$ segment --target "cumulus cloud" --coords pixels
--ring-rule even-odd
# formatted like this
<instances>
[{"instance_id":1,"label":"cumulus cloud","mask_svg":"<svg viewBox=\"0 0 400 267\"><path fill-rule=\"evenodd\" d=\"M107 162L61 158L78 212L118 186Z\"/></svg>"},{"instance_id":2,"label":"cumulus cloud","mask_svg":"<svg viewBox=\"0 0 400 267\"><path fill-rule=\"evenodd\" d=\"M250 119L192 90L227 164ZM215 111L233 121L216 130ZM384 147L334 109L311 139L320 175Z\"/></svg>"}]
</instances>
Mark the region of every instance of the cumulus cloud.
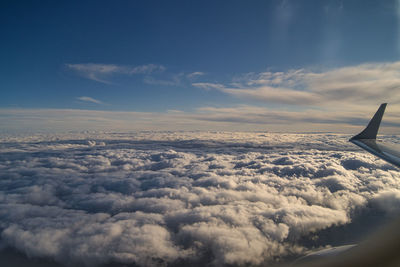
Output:
<instances>
[{"instance_id":1,"label":"cumulus cloud","mask_svg":"<svg viewBox=\"0 0 400 267\"><path fill-rule=\"evenodd\" d=\"M16 249L29 257L53 260L66 265L96 266L109 263L134 264L141 266L151 266L188 264L213 265L261 265L285 260L314 248L336 244L326 240L326 230L345 243L347 235L340 235L340 229L349 227L357 220L361 210L366 214L397 214L400 192L400 172L390 165L362 151L347 141L348 136L336 134L296 134L201 132L149 132L105 133L14 135L0 135L0 247Z\"/></svg>"}]
</instances>

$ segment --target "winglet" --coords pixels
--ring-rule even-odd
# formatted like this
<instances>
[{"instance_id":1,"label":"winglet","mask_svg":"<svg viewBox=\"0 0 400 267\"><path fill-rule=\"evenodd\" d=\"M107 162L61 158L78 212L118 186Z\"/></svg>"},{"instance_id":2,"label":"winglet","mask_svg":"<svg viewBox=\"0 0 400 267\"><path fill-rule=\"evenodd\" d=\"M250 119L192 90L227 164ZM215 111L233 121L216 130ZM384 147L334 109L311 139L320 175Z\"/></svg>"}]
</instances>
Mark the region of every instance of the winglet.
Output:
<instances>
[{"instance_id":1,"label":"winglet","mask_svg":"<svg viewBox=\"0 0 400 267\"><path fill-rule=\"evenodd\" d=\"M367 126L362 132L357 135L353 136L350 140L367 139L376 139L380 124L385 110L387 103L382 103L379 108Z\"/></svg>"}]
</instances>

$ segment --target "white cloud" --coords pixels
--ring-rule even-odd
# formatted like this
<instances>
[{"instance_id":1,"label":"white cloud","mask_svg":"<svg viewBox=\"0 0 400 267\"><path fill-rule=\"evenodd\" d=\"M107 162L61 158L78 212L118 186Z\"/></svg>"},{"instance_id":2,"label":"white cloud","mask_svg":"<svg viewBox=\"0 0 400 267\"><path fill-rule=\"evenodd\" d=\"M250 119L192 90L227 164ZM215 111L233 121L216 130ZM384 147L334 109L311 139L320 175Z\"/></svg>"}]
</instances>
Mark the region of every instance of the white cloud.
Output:
<instances>
[{"instance_id":1,"label":"white cloud","mask_svg":"<svg viewBox=\"0 0 400 267\"><path fill-rule=\"evenodd\" d=\"M397 89L400 85L400 62L373 63L316 71L309 69L301 69L278 72L247 73L233 77L230 83L202 82L193 82L194 77L200 78L204 73L200 72L171 74L160 74L165 68L159 65L146 65L135 67L101 64L70 64L69 67L95 79L105 80L108 75L120 74L129 75L136 73L144 74L143 83L166 86L184 86L189 83L194 87L209 90L216 90L228 95L241 99L242 104L228 105L201 106L185 112L118 112L71 110L26 110L6 109L0 110L2 125L8 125L10 129L25 127L40 119L39 125L46 123L45 128L60 128L59 122L63 121L67 128L83 130L82 126L97 130L106 129L137 130L206 130L250 130L289 131L335 131L356 133L359 125L365 125L380 103L390 102L383 121L384 131L391 132L398 132L400 108L400 93ZM267 103L267 107L259 105ZM71 120L77 117L81 120ZM33 129L39 124L33 124ZM93 122L100 122L96 126Z\"/></svg>"},{"instance_id":2,"label":"white cloud","mask_svg":"<svg viewBox=\"0 0 400 267\"><path fill-rule=\"evenodd\" d=\"M195 79L201 76L206 75L204 74L206 73L202 72L196 71L198 72L193 72L186 75L187 77L187 78L191 79Z\"/></svg>"},{"instance_id":3,"label":"white cloud","mask_svg":"<svg viewBox=\"0 0 400 267\"><path fill-rule=\"evenodd\" d=\"M376 106L367 106L362 110L349 111L338 109L334 111L326 111L318 109L307 109L299 111L288 111L276 110L268 108L241 105L226 108L216 107L202 107L190 112L185 112L177 110L173 110L166 112L140 112L63 109L0 109L0 132L8 132L45 131L49 132L94 130L107 131L119 130L123 131L136 130L225 130L246 131L250 130L275 131L330 131L356 134L365 126L375 110ZM381 133L398 133L399 123L399 116L392 111L392 107L390 104L383 120L384 124Z\"/></svg>"},{"instance_id":4,"label":"white cloud","mask_svg":"<svg viewBox=\"0 0 400 267\"><path fill-rule=\"evenodd\" d=\"M166 70L166 68L165 67L161 65L152 64L148 64L146 65L138 66L131 69L130 72L132 74L149 74L155 71L161 71L161 72Z\"/></svg>"},{"instance_id":5,"label":"white cloud","mask_svg":"<svg viewBox=\"0 0 400 267\"><path fill-rule=\"evenodd\" d=\"M336 244L326 242L326 230L342 243L349 238L341 229L352 229L354 221L369 221L367 216L372 216L398 213L400 190L400 172L390 165L360 150L348 141L348 135L326 134L292 134L209 132L147 132L129 133L102 133L14 135L0 135L0 247L11 247L33 258L51 259L63 264L93 266L110 263L135 264L142 266L152 266L181 264L220 265L264 265L302 254L312 248Z\"/></svg>"},{"instance_id":6,"label":"white cloud","mask_svg":"<svg viewBox=\"0 0 400 267\"><path fill-rule=\"evenodd\" d=\"M166 77L156 77L154 74L153 76L147 75L144 79L144 83L155 85L170 86L183 86L188 85L199 77L205 75L203 72L194 72L186 74L183 72L178 72L180 73L166 75L168 76Z\"/></svg>"},{"instance_id":7,"label":"white cloud","mask_svg":"<svg viewBox=\"0 0 400 267\"><path fill-rule=\"evenodd\" d=\"M108 84L112 83L116 75L145 75L143 78L143 82L147 84L167 86L180 86L196 79L205 74L202 72L192 72L187 74L183 72L175 73L165 73L167 67L157 64L149 64L137 66L133 66L110 64L83 63L81 64L66 64L66 67L74 71L78 74L86 78L99 82Z\"/></svg>"},{"instance_id":8,"label":"white cloud","mask_svg":"<svg viewBox=\"0 0 400 267\"><path fill-rule=\"evenodd\" d=\"M237 89L223 88L222 91L229 94L239 97L243 97L256 99L262 101L277 103L290 104L296 105L300 103L303 105L310 105L320 103L322 99L316 94L304 91L299 91L282 88L276 88L267 86L263 86L253 90L243 89Z\"/></svg>"},{"instance_id":9,"label":"white cloud","mask_svg":"<svg viewBox=\"0 0 400 267\"><path fill-rule=\"evenodd\" d=\"M79 97L77 97L78 100L86 102L89 102L97 104L103 104L103 102L99 100L95 99L91 97L83 96Z\"/></svg>"},{"instance_id":10,"label":"white cloud","mask_svg":"<svg viewBox=\"0 0 400 267\"><path fill-rule=\"evenodd\" d=\"M231 84L199 83L193 83L193 86L208 89L216 89L233 96L255 99L264 102L287 104L299 106L305 105L310 106L328 108L333 108L340 104L342 109L359 108L363 105L376 105L383 102L389 102L396 105L397 109L400 104L400 77L398 74L400 70L400 62L393 62L391 63L372 63L346 67L342 67L329 70L316 72L311 70L304 69L292 70L285 72L272 72L250 73L234 78Z\"/></svg>"},{"instance_id":11,"label":"white cloud","mask_svg":"<svg viewBox=\"0 0 400 267\"><path fill-rule=\"evenodd\" d=\"M207 90L212 89L223 90L225 89L224 85L220 84L212 83L206 83L202 82L204 83L194 83L192 84L193 86Z\"/></svg>"},{"instance_id":12,"label":"white cloud","mask_svg":"<svg viewBox=\"0 0 400 267\"><path fill-rule=\"evenodd\" d=\"M76 72L80 75L84 77L98 82L105 83L112 83L108 80L112 75L119 74L127 75L138 74L149 74L158 71L162 72L166 69L163 65L150 64L132 67L123 65L109 64L85 63L80 64L65 64L68 68Z\"/></svg>"}]
</instances>

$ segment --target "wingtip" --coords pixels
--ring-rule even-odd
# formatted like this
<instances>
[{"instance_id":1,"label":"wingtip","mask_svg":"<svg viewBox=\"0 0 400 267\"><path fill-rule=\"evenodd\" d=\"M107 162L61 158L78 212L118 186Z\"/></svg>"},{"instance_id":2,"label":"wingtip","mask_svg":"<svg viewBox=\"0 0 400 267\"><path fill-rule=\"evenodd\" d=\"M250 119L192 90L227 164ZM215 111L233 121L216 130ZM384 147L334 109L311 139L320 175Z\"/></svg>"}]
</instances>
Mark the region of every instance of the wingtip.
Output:
<instances>
[{"instance_id":1,"label":"wingtip","mask_svg":"<svg viewBox=\"0 0 400 267\"><path fill-rule=\"evenodd\" d=\"M382 103L370 121L365 129L360 133L352 137L349 141L360 139L376 139L376 138L380 125L387 103Z\"/></svg>"}]
</instances>

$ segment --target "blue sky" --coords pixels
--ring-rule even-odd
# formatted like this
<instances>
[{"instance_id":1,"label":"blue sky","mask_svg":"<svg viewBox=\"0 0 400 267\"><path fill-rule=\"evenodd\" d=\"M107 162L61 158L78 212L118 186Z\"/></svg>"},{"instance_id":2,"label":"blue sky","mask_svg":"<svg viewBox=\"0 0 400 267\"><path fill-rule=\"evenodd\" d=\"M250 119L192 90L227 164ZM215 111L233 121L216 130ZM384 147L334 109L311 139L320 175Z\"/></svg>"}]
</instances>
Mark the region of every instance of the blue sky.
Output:
<instances>
[{"instance_id":1,"label":"blue sky","mask_svg":"<svg viewBox=\"0 0 400 267\"><path fill-rule=\"evenodd\" d=\"M399 110L400 93L395 90L400 84L398 60L400 55L399 6L396 1L333 1L40 1L1 1L0 6L0 31L2 38L0 45L0 110L3 129L34 127L26 123L34 118L48 128L57 127L51 121L63 122L69 127L82 130L86 126L70 124L77 119L68 119L62 112L67 110L82 121L91 121L93 128L102 128L105 124L94 125L93 121L107 121L107 127L111 128L131 122L135 129L172 129L285 130L282 126L302 122L301 128L294 126L288 130L303 130L305 124L311 124L305 129L322 130L336 129L336 124L349 125L367 112L371 112L383 101L389 101L393 110ZM145 126L137 121L151 120ZM123 120L119 112L127 112ZM397 122L393 113L392 126ZM57 118L49 119L55 114L60 114ZM162 120L166 125L162 126L157 120Z\"/></svg>"}]
</instances>

